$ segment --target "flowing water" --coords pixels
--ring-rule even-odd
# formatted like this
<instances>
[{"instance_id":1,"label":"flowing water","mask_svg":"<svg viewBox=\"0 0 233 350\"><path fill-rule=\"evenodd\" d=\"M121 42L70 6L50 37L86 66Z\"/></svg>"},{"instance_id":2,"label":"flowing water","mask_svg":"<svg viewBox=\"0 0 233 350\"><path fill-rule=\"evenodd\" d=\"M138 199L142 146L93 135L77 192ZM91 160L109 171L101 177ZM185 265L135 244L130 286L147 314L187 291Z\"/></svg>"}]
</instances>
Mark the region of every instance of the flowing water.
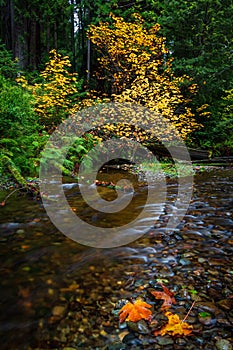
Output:
<instances>
[{"instance_id":1,"label":"flowing water","mask_svg":"<svg viewBox=\"0 0 233 350\"><path fill-rule=\"evenodd\" d=\"M232 257L233 239L233 174L231 168L211 171L196 175L192 198L188 211L178 228L171 233L167 233L164 227L174 204L177 188L175 181L167 183L167 202L165 206L154 205L153 210L158 220L155 228L148 227L147 233L141 238L125 246L108 249L93 248L80 245L62 234L50 221L41 203L16 194L9 199L6 206L1 208L0 217L0 253L1 257L0 274L1 284L0 295L1 311L0 315L1 349L61 349L67 347L75 349L108 349L107 345L117 343L120 333L117 318L113 314L113 310L119 299L138 296L140 291L155 284L156 278L164 281L184 298L188 290L196 290L202 295L206 303L215 301L223 304L222 300L232 299L233 295L232 277L233 273ZM83 219L92 224L109 226L124 225L145 206L148 191L145 186L135 186L135 195L131 206L119 214L109 216L99 213L85 205L76 186L68 184L64 186L68 200L72 208L76 208ZM223 322L217 321L220 330L215 327L216 337L224 338L223 329L226 338L230 340L233 318L231 307L225 305ZM102 186L99 190L104 199L113 200L116 194L114 190ZM194 349L204 349L205 343L200 335L199 340ZM115 172L110 179L114 183L122 177L122 173ZM161 343L154 343L153 348L160 349ZM130 181L136 182L135 176L131 175ZM213 294L212 299L208 300L208 292ZM212 310L209 304L209 311L215 314L216 310ZM144 348L140 343L138 348Z\"/></svg>"}]
</instances>

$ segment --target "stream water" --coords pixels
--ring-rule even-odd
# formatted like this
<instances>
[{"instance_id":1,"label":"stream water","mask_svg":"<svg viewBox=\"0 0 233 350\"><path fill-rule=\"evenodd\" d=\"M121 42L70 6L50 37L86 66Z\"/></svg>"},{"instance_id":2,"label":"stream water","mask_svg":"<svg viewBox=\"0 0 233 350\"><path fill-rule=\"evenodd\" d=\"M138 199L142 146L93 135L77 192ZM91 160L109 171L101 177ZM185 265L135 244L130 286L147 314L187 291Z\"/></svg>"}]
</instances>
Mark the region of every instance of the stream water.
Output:
<instances>
[{"instance_id":1,"label":"stream water","mask_svg":"<svg viewBox=\"0 0 233 350\"><path fill-rule=\"evenodd\" d=\"M167 183L167 202L165 208L156 207L159 223L142 237L126 246L108 249L100 249L83 246L69 239L56 229L50 221L41 203L16 194L9 199L6 206L1 208L0 217L0 263L0 312L1 349L98 349L194 349L232 349L233 307L233 258L232 254L233 246L233 173L231 168L221 168L195 175L194 190L188 211L178 228L169 234L164 227L172 207L177 190L175 181ZM178 302L175 310L178 314L185 315L194 300L196 305L187 320L195 329L195 336L188 338L152 337L147 324L143 330L132 328L126 331L126 324L119 325L115 309L119 300L145 295L147 287L155 288L157 280L161 281L177 294ZM111 222L106 221L106 217L86 207L75 187L66 185L67 198L72 207L81 207L82 216L88 221L103 225L116 224L124 224L132 214L145 204L147 193L146 187L135 187L136 194L133 204L125 213L111 217ZM100 190L103 197L114 200L114 190L103 187ZM110 181L115 182L123 173L113 173ZM208 317L201 317L199 312L208 312ZM130 181L135 181L133 174ZM1 200L6 193L1 193Z\"/></svg>"}]
</instances>

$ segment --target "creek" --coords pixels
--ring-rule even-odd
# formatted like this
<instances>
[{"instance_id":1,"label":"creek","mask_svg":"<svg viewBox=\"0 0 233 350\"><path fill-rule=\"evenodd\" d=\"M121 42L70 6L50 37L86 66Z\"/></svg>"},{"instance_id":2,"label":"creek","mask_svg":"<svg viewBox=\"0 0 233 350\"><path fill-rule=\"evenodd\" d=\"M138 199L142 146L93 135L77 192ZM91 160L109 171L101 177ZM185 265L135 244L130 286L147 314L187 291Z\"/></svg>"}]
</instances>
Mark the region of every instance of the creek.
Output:
<instances>
[{"instance_id":1,"label":"creek","mask_svg":"<svg viewBox=\"0 0 233 350\"><path fill-rule=\"evenodd\" d=\"M4 207L0 208L0 281L0 315L1 349L13 350L78 349L166 349L231 349L233 322L233 236L233 175L232 168L221 168L195 174L192 198L187 212L178 227L170 233L165 228L177 191L176 181L167 181L167 195L165 207L155 207L158 218L156 226L149 228L144 235L131 243L123 246L108 249L87 247L71 240L60 232L51 222L41 202L36 202L24 196L13 195ZM116 309L116 304L121 300L144 295L149 287L155 288L158 280L176 293L178 302L174 310L184 317L194 299L196 303L187 320L195 329L194 336L175 339L169 336L152 338L148 325L144 325L143 331L131 327L129 331L125 324L119 325ZM73 208L78 208L82 218L98 226L124 225L146 202L147 190L146 186L136 186L134 200L125 212L113 214L108 218L86 206L75 186L67 184L65 190L68 201ZM112 201L115 197L114 189L101 187L99 191L104 198ZM111 181L115 182L122 178L122 171L111 173ZM135 176L130 174L130 181L136 181ZM202 311L207 313L207 317L200 317ZM6 193L0 193L2 199ZM66 179L66 183L73 181Z\"/></svg>"}]
</instances>

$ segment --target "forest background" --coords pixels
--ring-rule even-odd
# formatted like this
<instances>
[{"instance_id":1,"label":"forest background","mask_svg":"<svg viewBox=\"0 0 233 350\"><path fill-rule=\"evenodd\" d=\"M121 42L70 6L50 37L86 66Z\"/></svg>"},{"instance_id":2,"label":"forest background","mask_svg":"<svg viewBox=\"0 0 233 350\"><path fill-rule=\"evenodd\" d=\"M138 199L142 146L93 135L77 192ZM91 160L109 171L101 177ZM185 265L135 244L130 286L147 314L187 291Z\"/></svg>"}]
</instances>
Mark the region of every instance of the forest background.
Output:
<instances>
[{"instance_id":1,"label":"forest background","mask_svg":"<svg viewBox=\"0 0 233 350\"><path fill-rule=\"evenodd\" d=\"M232 30L233 4L232 0L160 1L152 0L110 0L106 1L68 0L39 1L35 0L1 0L0 53L0 174L2 178L12 176L21 183L22 175L28 177L38 177L41 153L51 133L61 121L83 108L106 101L137 103L165 116L177 127L188 147L198 148L207 150L210 156L233 156L233 84L232 73L233 41ZM129 136L148 143L154 142L152 135L147 135L141 131L111 122L104 131L98 130L77 138L62 167L64 174L72 174L89 149L103 138Z\"/></svg>"}]
</instances>

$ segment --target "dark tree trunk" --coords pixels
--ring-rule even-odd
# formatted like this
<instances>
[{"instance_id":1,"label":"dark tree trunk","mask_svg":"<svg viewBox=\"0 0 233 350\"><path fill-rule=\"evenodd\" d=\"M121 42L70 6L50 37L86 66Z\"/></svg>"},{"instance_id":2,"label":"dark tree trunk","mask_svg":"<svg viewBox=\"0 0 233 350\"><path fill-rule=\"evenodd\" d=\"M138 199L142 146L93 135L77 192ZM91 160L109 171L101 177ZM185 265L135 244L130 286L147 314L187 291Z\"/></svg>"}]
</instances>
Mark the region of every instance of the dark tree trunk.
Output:
<instances>
[{"instance_id":1,"label":"dark tree trunk","mask_svg":"<svg viewBox=\"0 0 233 350\"><path fill-rule=\"evenodd\" d=\"M9 0L4 3L6 4L2 4L0 8L1 10L1 19L0 34L1 39L6 46L7 49L12 51L13 54L15 54L14 50L15 34L14 36L15 30L15 22L14 9L14 5L13 0Z\"/></svg>"},{"instance_id":2,"label":"dark tree trunk","mask_svg":"<svg viewBox=\"0 0 233 350\"><path fill-rule=\"evenodd\" d=\"M48 18L46 20L46 50L47 54L49 53L50 49L50 24Z\"/></svg>"},{"instance_id":3,"label":"dark tree trunk","mask_svg":"<svg viewBox=\"0 0 233 350\"><path fill-rule=\"evenodd\" d=\"M74 72L76 69L76 57L75 40L75 29L74 12L74 0L71 0L71 15L70 13L71 21L71 45L73 57L72 58L72 66Z\"/></svg>"},{"instance_id":4,"label":"dark tree trunk","mask_svg":"<svg viewBox=\"0 0 233 350\"><path fill-rule=\"evenodd\" d=\"M58 40L57 25L57 21L55 21L54 26L54 48L57 49L58 45Z\"/></svg>"}]
</instances>

